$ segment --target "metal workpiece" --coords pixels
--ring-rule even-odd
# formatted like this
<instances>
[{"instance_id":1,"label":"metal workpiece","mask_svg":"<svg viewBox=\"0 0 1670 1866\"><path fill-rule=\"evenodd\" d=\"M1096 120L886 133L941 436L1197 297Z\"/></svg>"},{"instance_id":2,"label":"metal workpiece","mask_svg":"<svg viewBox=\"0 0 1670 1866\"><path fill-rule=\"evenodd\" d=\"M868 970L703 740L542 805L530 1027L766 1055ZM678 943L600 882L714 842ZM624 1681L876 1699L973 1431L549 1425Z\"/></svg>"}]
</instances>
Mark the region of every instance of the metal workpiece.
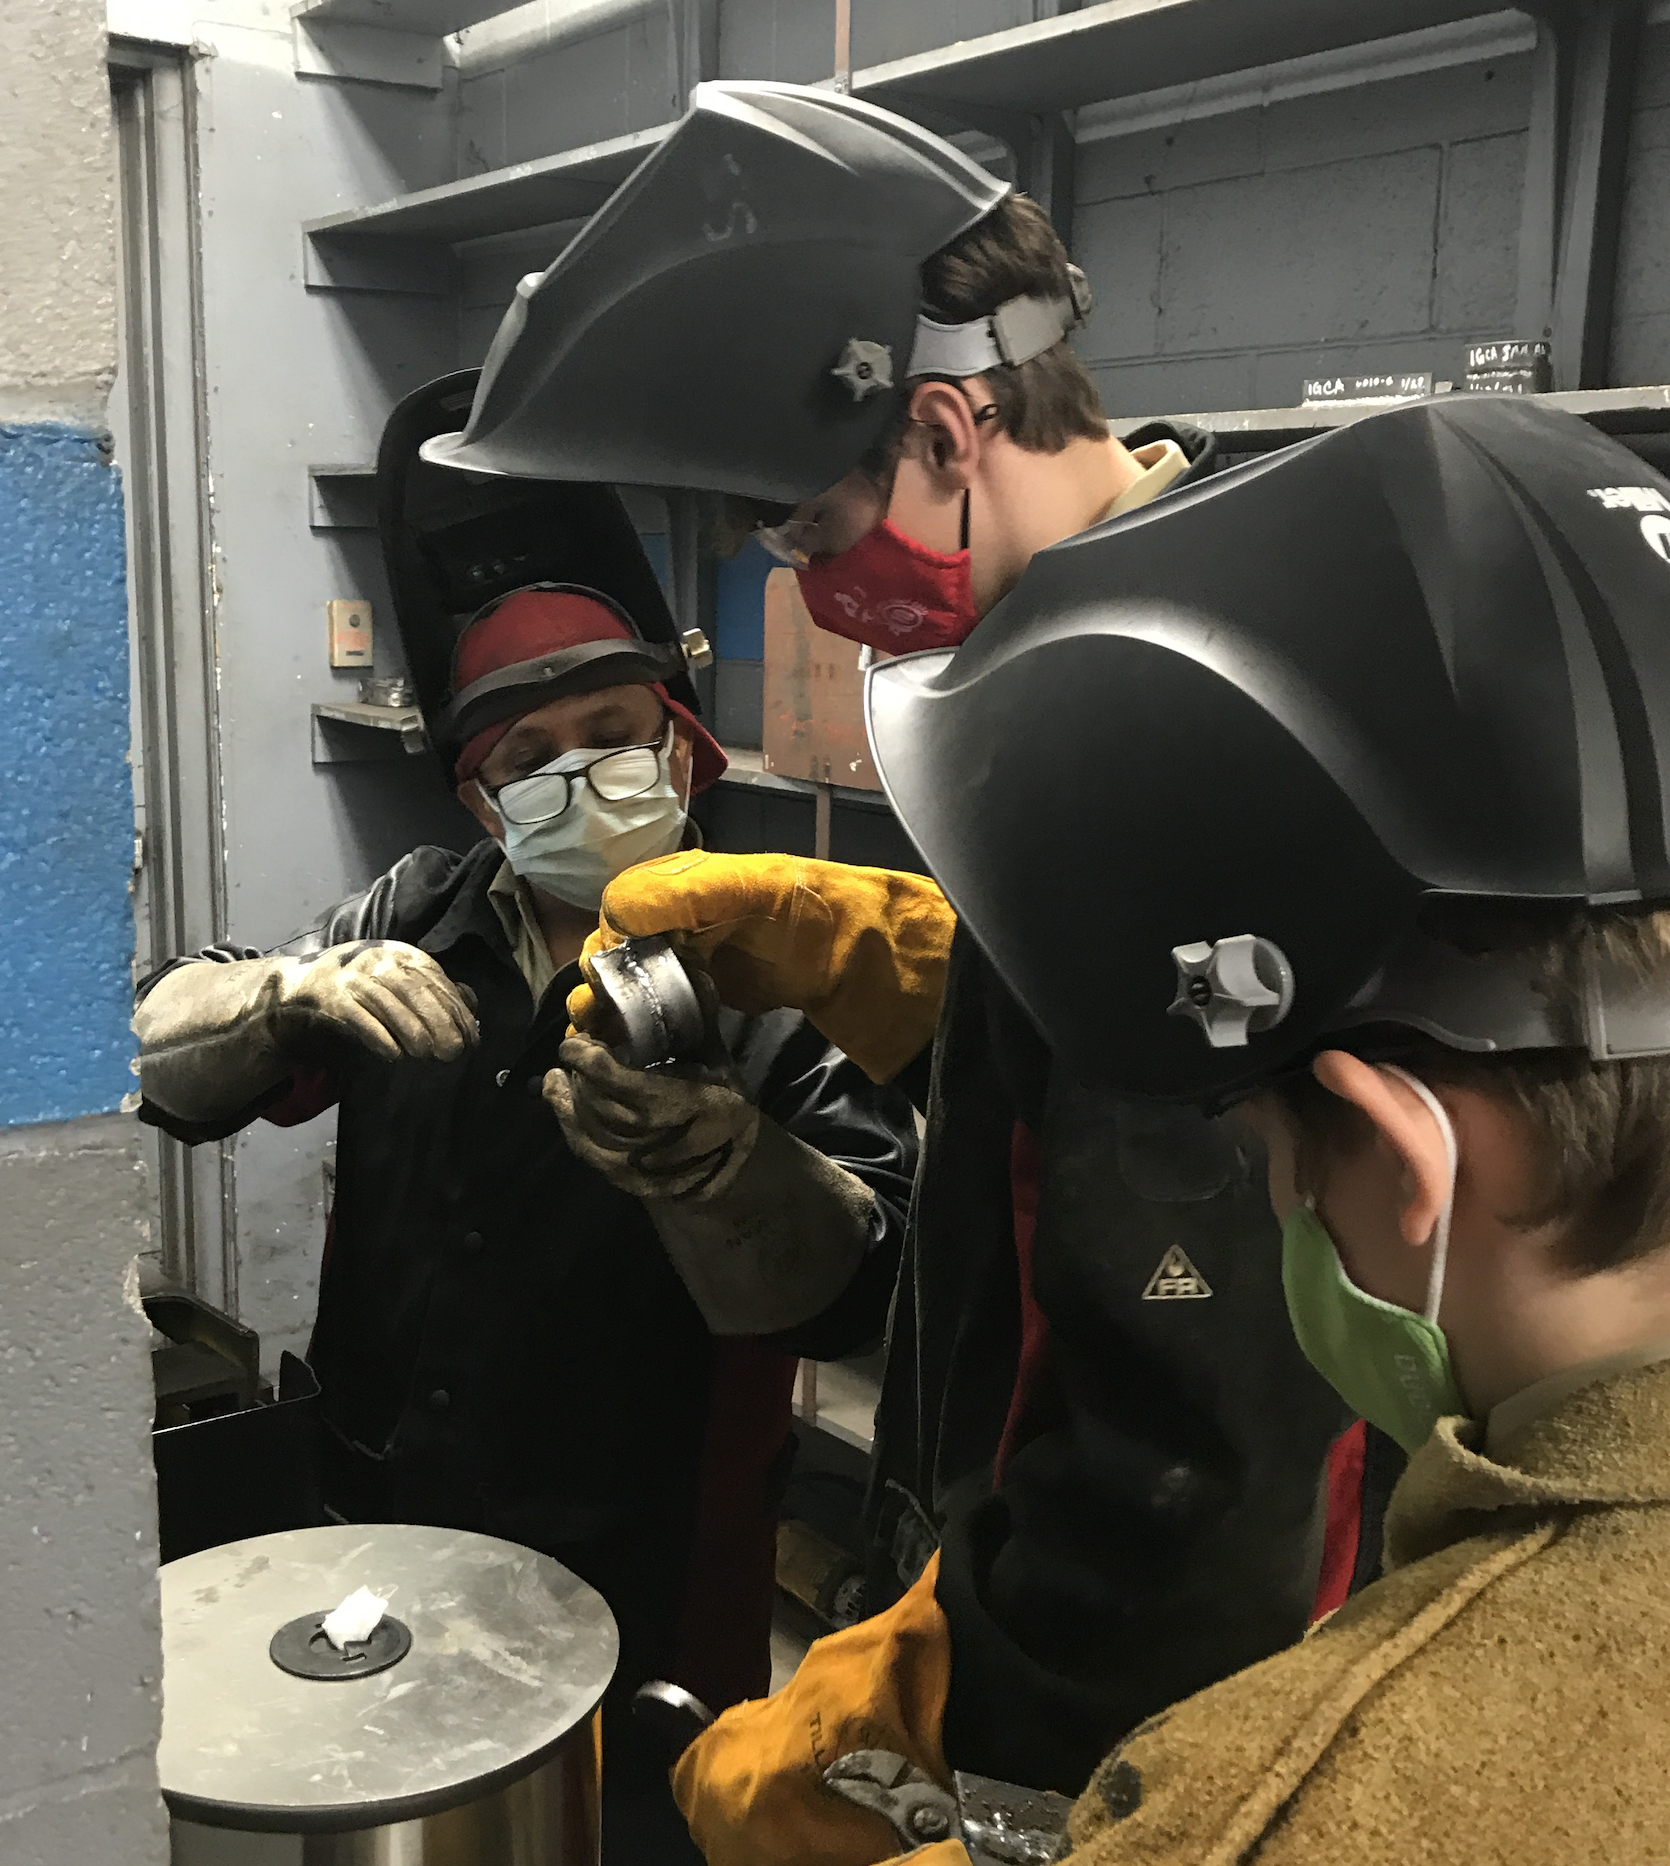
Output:
<instances>
[{"instance_id":1,"label":"metal workpiece","mask_svg":"<svg viewBox=\"0 0 1670 1866\"><path fill-rule=\"evenodd\" d=\"M1065 1857L1071 1847L1066 1828L1073 1801L1064 1795L960 1771L954 1775L962 1841L974 1866L1046 1866Z\"/></svg>"},{"instance_id":2,"label":"metal workpiece","mask_svg":"<svg viewBox=\"0 0 1670 1866\"><path fill-rule=\"evenodd\" d=\"M464 1532L404 1525L334 1525L231 1543L166 1565L161 1571L165 1711L158 1760L162 1789L176 1825L176 1861L268 1861L276 1835L304 1836L294 1857L308 1866L469 1858L474 1866L562 1866L596 1859L598 1761L596 1712L619 1652L615 1623L602 1597L555 1561L508 1542ZM410 1636L410 1650L367 1677L297 1676L274 1661L273 1638L298 1619L321 1613L362 1584L383 1596Z\"/></svg>"},{"instance_id":3,"label":"metal workpiece","mask_svg":"<svg viewBox=\"0 0 1670 1866\"><path fill-rule=\"evenodd\" d=\"M693 985L669 939L656 935L625 940L618 946L595 953L590 962L598 993L618 1014L626 1030L626 1040L615 1051L623 1063L642 1069L697 1057L705 1045L706 1020Z\"/></svg>"},{"instance_id":4,"label":"metal workpiece","mask_svg":"<svg viewBox=\"0 0 1670 1866\"><path fill-rule=\"evenodd\" d=\"M638 1688L630 1703L636 1724L664 1748L670 1765L715 1721L715 1714L701 1699L684 1687L668 1680L650 1680Z\"/></svg>"}]
</instances>

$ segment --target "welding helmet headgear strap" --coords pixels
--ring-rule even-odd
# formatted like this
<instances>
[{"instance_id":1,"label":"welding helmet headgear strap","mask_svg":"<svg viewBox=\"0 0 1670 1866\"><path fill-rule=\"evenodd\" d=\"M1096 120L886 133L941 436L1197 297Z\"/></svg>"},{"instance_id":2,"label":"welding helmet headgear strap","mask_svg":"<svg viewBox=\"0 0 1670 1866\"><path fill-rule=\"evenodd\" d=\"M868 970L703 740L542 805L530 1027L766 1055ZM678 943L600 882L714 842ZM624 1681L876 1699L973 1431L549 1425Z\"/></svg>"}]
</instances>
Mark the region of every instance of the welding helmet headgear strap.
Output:
<instances>
[{"instance_id":1,"label":"welding helmet headgear strap","mask_svg":"<svg viewBox=\"0 0 1670 1866\"><path fill-rule=\"evenodd\" d=\"M1054 347L1087 317L1094 301L1086 275L1076 266L1068 266L1072 289L1068 297L1019 296L1008 300L988 315L958 323L944 323L919 314L913 347L905 373L907 378L941 376L961 379L999 367L1017 367Z\"/></svg>"},{"instance_id":2,"label":"welding helmet headgear strap","mask_svg":"<svg viewBox=\"0 0 1670 1866\"><path fill-rule=\"evenodd\" d=\"M626 684L662 685L684 671L684 658L672 645L610 640L579 644L495 671L470 685L438 715L434 728L437 742L462 745L487 728L554 699Z\"/></svg>"}]
</instances>

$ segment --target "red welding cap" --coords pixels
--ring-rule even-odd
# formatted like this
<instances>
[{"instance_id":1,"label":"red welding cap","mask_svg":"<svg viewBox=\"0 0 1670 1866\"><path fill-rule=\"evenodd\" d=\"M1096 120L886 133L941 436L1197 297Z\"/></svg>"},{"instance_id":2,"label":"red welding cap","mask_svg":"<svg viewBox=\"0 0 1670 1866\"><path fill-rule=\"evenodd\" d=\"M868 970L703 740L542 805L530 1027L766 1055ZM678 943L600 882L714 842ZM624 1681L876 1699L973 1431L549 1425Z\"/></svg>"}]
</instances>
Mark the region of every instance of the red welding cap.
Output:
<instances>
[{"instance_id":1,"label":"red welding cap","mask_svg":"<svg viewBox=\"0 0 1670 1866\"><path fill-rule=\"evenodd\" d=\"M440 735L463 740L454 765L458 783L471 779L517 719L557 698L630 683L649 685L670 714L687 723L692 733L692 792L701 792L723 775L728 760L716 741L687 708L669 696L662 682L682 658L673 645L648 643L636 634L622 610L602 593L573 585L549 585L515 591L467 626L454 651L451 701L440 724Z\"/></svg>"}]
</instances>

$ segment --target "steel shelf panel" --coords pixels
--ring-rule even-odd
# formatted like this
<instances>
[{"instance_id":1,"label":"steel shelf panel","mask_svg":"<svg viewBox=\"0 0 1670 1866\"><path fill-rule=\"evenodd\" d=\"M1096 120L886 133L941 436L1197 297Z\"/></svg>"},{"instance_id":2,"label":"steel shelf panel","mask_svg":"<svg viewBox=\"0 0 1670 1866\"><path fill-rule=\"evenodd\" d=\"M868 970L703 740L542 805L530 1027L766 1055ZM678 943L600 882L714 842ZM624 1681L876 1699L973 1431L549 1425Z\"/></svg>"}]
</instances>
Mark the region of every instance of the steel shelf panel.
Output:
<instances>
[{"instance_id":1,"label":"steel shelf panel","mask_svg":"<svg viewBox=\"0 0 1670 1866\"><path fill-rule=\"evenodd\" d=\"M589 216L660 142L670 126L658 126L303 223L303 232L313 241L328 243L421 240L452 244Z\"/></svg>"},{"instance_id":2,"label":"steel shelf panel","mask_svg":"<svg viewBox=\"0 0 1670 1866\"><path fill-rule=\"evenodd\" d=\"M853 92L869 101L898 108L929 103L956 115L956 105L973 105L984 111L1041 114L1200 81L1298 58L1500 13L1500 0L1270 0L1102 0L1075 12L965 41L853 74Z\"/></svg>"}]
</instances>

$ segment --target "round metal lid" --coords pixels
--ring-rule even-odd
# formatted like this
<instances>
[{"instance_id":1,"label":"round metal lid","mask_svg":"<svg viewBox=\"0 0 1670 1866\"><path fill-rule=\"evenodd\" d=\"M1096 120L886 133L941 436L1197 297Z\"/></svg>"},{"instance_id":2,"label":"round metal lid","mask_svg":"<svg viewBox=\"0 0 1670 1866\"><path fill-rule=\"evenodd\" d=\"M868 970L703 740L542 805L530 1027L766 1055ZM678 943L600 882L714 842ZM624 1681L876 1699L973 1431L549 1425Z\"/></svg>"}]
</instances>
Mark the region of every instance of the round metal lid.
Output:
<instances>
[{"instance_id":1,"label":"round metal lid","mask_svg":"<svg viewBox=\"0 0 1670 1866\"><path fill-rule=\"evenodd\" d=\"M163 1792L173 1813L205 1824L269 1831L341 1831L419 1817L469 1800L530 1769L596 1708L615 1668L619 1638L603 1598L554 1560L511 1543L466 1532L402 1525L317 1527L251 1539L184 1557L162 1567L164 1718L158 1761ZM274 1632L301 1615L328 1609L361 1584L389 1598L388 1611L411 1629L411 1650L393 1666L361 1679L307 1679L283 1671L268 1654Z\"/></svg>"}]
</instances>

